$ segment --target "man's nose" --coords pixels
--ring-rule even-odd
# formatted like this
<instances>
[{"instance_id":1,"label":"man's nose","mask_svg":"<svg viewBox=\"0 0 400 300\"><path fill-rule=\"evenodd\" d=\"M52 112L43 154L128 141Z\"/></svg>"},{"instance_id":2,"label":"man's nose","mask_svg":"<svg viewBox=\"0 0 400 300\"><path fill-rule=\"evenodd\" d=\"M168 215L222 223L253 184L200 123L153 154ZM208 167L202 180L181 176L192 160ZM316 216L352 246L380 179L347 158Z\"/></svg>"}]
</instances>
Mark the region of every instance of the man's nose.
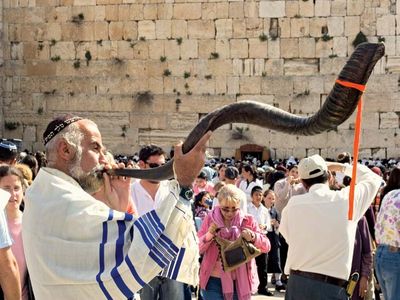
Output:
<instances>
[{"instance_id":1,"label":"man's nose","mask_svg":"<svg viewBox=\"0 0 400 300\"><path fill-rule=\"evenodd\" d=\"M105 154L102 152L101 151L99 158L99 163L102 164L106 164L107 162L107 160Z\"/></svg>"}]
</instances>

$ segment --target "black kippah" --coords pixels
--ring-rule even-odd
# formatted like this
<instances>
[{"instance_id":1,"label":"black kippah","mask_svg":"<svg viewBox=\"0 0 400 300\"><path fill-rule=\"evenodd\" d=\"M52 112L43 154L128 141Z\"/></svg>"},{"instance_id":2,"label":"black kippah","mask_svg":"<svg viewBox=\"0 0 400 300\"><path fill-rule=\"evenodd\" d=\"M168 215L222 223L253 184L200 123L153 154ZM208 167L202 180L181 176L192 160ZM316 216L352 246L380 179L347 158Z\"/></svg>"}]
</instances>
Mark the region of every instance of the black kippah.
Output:
<instances>
[{"instance_id":1,"label":"black kippah","mask_svg":"<svg viewBox=\"0 0 400 300\"><path fill-rule=\"evenodd\" d=\"M65 116L58 117L49 123L43 135L43 140L45 146L54 136L55 136L65 128L71 124L82 119L81 117L69 115L65 115Z\"/></svg>"},{"instance_id":2,"label":"black kippah","mask_svg":"<svg viewBox=\"0 0 400 300\"><path fill-rule=\"evenodd\" d=\"M7 160L14 159L17 155L18 153L17 146L13 143L4 139L0 139L0 160Z\"/></svg>"}]
</instances>

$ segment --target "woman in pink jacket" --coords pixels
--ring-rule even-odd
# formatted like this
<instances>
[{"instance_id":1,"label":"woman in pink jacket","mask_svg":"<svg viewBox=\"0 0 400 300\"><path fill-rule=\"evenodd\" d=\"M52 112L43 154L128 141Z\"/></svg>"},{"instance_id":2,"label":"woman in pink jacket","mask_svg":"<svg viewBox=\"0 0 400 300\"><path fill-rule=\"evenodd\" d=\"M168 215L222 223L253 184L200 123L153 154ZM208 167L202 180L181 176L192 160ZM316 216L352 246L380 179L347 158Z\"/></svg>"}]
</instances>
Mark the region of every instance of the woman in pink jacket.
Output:
<instances>
[{"instance_id":1,"label":"woman in pink jacket","mask_svg":"<svg viewBox=\"0 0 400 300\"><path fill-rule=\"evenodd\" d=\"M217 245L213 238L217 235L222 238L229 240L236 240L242 234L243 238L252 243L263 252L268 252L270 249L270 244L267 238L259 230L258 224L252 216L243 214L240 210L240 201L246 197L243 191L230 183L221 189L218 194L219 205L217 206L206 216L198 233L200 253L203 257L200 269L200 286L203 297L206 300L210 299L214 300L225 299L225 300L238 299L242 300L251 299L251 294L257 291L258 283L257 270L254 259L247 263L240 266L232 272L224 272L222 266Z\"/></svg>"}]
</instances>

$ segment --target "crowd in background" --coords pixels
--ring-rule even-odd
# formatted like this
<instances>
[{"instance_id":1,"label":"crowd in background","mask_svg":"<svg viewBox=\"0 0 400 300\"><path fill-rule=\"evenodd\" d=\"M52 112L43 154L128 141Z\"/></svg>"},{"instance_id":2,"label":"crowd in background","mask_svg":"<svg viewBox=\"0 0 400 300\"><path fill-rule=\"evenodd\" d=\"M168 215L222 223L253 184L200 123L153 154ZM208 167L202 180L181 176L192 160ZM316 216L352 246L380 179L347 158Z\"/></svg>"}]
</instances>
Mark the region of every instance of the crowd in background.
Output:
<instances>
[{"instance_id":1,"label":"crowd in background","mask_svg":"<svg viewBox=\"0 0 400 300\"><path fill-rule=\"evenodd\" d=\"M249 299L252 294L273 295L273 291L268 288L268 273L277 292L284 292L289 278L284 270L288 250L288 246L279 229L282 212L292 196L307 193L298 175L298 159L294 157L283 159L261 161L252 157L242 159L209 157L204 167L193 184L194 195L192 201L194 220L198 232L199 246L201 257L199 298L212 299L228 298ZM382 292L386 296L385 300L395 299L399 294L393 296L387 287L378 284L386 281L388 264L387 258L377 259L377 266L373 264L377 243L375 232L385 230L382 225L386 216L380 216L379 211L389 193L392 198L396 197L391 191L400 189L400 161L394 158L388 159L365 159L358 161L382 177L382 186L364 217L358 223L352 269L352 273L357 272L361 275L351 299L379 299ZM46 155L42 152L31 153L27 150L17 153L13 145L3 140L0 146L0 187L11 193L12 197L6 207L7 224L13 241L11 250L16 259L19 272L19 277L23 299L33 299L33 295L29 282L29 276L24 257L21 234L24 192L34 180L40 168L46 166ZM233 273L225 272L219 263L218 248L214 238L218 231L218 235L231 240L242 236L262 250L262 254ZM158 184L147 181L133 180L132 187L133 202L128 211L139 216L154 208L160 193L167 192ZM124 164L126 167L153 168L164 164L169 159L163 150L155 146L148 146L147 150L130 156L118 155L108 158ZM171 295L164 291L164 299L170 299L167 294L176 299L190 299L196 289L185 285L178 285L168 278ZM350 184L352 178L340 172L331 172L329 182L330 189L339 190ZM167 279L160 276L148 285L152 288L141 293L141 299L156 299L155 290L166 284ZM335 158L326 160L352 164L350 153L341 153ZM155 203L148 205L136 200L147 197ZM1 151L5 153L11 152L15 153L14 157L1 156ZM395 214L399 231L399 206ZM397 270L397 283L390 283L390 288L400 281ZM240 282L235 286L232 282Z\"/></svg>"}]
</instances>

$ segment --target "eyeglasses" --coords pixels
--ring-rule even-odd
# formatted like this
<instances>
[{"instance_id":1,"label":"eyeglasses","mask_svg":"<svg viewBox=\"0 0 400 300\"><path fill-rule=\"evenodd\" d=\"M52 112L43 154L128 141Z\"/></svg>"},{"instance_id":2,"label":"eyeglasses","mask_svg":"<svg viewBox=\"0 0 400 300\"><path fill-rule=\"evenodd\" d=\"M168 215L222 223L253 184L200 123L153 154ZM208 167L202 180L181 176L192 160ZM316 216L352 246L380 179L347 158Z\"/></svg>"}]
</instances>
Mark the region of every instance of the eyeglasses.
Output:
<instances>
[{"instance_id":1,"label":"eyeglasses","mask_svg":"<svg viewBox=\"0 0 400 300\"><path fill-rule=\"evenodd\" d=\"M165 164L151 163L146 163L148 164L150 168L156 168L163 165Z\"/></svg>"},{"instance_id":2,"label":"eyeglasses","mask_svg":"<svg viewBox=\"0 0 400 300\"><path fill-rule=\"evenodd\" d=\"M232 212L233 213L239 210L241 208L231 207L221 207L221 210L226 213Z\"/></svg>"}]
</instances>

